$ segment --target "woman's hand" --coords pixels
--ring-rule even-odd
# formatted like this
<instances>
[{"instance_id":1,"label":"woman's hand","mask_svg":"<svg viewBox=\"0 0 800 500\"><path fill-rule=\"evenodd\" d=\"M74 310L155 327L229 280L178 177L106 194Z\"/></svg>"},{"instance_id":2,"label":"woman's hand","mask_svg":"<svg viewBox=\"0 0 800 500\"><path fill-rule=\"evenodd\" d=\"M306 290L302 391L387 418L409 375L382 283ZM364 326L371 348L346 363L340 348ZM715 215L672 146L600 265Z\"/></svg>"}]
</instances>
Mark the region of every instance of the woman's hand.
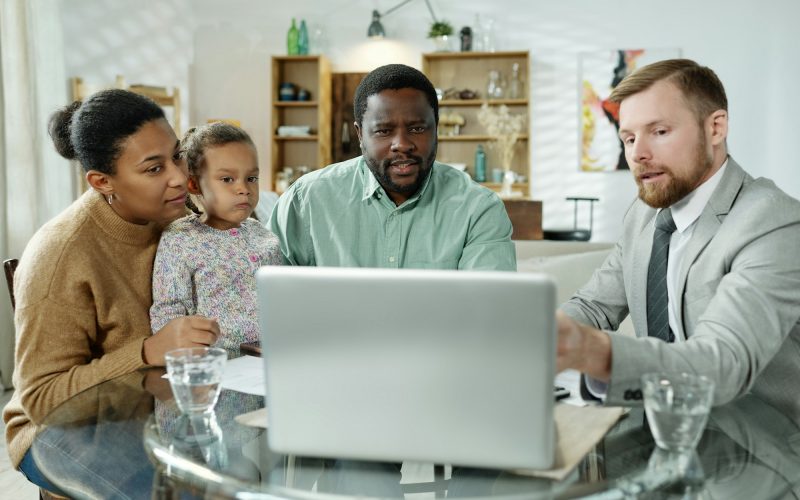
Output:
<instances>
[{"instance_id":1,"label":"woman's hand","mask_svg":"<svg viewBox=\"0 0 800 500\"><path fill-rule=\"evenodd\" d=\"M174 399L169 380L163 377L165 370L162 368L153 368L145 370L143 382L143 388L157 399L164 402Z\"/></svg>"},{"instance_id":2,"label":"woman's hand","mask_svg":"<svg viewBox=\"0 0 800 500\"><path fill-rule=\"evenodd\" d=\"M193 347L204 347L213 345L220 334L219 326L216 320L200 316L186 316L171 320L160 330L143 342L143 360L150 365L161 366L165 364L165 353L173 349Z\"/></svg>"}]
</instances>

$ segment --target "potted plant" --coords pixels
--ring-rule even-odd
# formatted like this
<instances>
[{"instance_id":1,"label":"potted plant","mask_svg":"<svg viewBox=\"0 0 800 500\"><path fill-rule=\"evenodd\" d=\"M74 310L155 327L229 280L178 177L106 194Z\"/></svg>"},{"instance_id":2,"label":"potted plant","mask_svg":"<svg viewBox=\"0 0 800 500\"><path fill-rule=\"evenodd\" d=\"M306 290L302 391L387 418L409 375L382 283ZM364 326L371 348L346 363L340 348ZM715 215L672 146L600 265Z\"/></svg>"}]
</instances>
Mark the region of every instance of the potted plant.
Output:
<instances>
[{"instance_id":1,"label":"potted plant","mask_svg":"<svg viewBox=\"0 0 800 500\"><path fill-rule=\"evenodd\" d=\"M431 24L428 35L434 42L437 51L450 51L450 40L453 33L452 25L446 21L436 21Z\"/></svg>"}]
</instances>

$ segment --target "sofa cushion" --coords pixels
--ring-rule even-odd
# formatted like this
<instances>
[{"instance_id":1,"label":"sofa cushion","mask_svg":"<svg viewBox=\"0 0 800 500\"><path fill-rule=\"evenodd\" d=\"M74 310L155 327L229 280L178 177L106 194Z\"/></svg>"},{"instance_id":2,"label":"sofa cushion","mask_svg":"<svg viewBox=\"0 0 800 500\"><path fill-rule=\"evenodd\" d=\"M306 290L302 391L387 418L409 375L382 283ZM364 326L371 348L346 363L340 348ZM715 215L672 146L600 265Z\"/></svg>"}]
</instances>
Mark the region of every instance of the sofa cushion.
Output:
<instances>
[{"instance_id":1,"label":"sofa cushion","mask_svg":"<svg viewBox=\"0 0 800 500\"><path fill-rule=\"evenodd\" d=\"M611 248L584 252L549 256L539 256L517 259L517 272L530 272L543 273L549 275L557 285L557 304L562 304L571 298L578 289L587 283L596 269L600 267L610 253ZM629 335L634 335L633 327L629 316L620 326L619 332Z\"/></svg>"},{"instance_id":2,"label":"sofa cushion","mask_svg":"<svg viewBox=\"0 0 800 500\"><path fill-rule=\"evenodd\" d=\"M604 250L609 250L614 247L613 243L578 242L573 241L524 240L514 240L516 254L518 261L532 257L553 256Z\"/></svg>"},{"instance_id":3,"label":"sofa cushion","mask_svg":"<svg viewBox=\"0 0 800 500\"><path fill-rule=\"evenodd\" d=\"M529 257L517 261L517 272L535 272L548 274L554 280L557 286L557 303L561 304L567 300L582 286L587 283L593 273L604 261L609 253L609 249L596 251L551 256Z\"/></svg>"}]
</instances>

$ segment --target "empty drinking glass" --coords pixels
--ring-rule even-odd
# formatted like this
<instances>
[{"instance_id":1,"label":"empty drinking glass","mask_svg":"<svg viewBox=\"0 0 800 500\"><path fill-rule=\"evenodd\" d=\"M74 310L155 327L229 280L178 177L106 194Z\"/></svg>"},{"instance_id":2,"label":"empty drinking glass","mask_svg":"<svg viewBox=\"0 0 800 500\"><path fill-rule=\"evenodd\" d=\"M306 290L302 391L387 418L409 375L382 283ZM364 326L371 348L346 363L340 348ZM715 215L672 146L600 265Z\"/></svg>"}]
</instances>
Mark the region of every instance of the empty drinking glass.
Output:
<instances>
[{"instance_id":1,"label":"empty drinking glass","mask_svg":"<svg viewBox=\"0 0 800 500\"><path fill-rule=\"evenodd\" d=\"M652 434L658 447L667 451L682 452L693 450L701 437L707 421L713 400L714 383L708 377L686 373L673 374L661 373L650 373L642 376L644 406Z\"/></svg>"},{"instance_id":2,"label":"empty drinking glass","mask_svg":"<svg viewBox=\"0 0 800 500\"><path fill-rule=\"evenodd\" d=\"M207 413L212 411L219 395L219 387L228 353L223 349L203 347L205 348L183 348L170 351L165 354L167 373L175 400L181 412L186 414Z\"/></svg>"}]
</instances>

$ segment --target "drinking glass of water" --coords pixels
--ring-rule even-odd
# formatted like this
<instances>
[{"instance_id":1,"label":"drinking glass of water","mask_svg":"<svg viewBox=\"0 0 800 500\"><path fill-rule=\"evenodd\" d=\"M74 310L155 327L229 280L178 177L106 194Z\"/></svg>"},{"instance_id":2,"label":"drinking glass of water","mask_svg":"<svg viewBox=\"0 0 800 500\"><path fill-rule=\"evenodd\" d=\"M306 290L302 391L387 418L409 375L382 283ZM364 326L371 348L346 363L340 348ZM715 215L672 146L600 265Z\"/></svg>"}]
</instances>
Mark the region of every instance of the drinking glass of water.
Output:
<instances>
[{"instance_id":1,"label":"drinking glass of water","mask_svg":"<svg viewBox=\"0 0 800 500\"><path fill-rule=\"evenodd\" d=\"M709 415L713 400L714 383L708 377L686 373L673 374L661 373L650 373L642 376L644 405L650 428L657 446L662 449L673 452L686 452L694 449L701 437Z\"/></svg>"},{"instance_id":2,"label":"drinking glass of water","mask_svg":"<svg viewBox=\"0 0 800 500\"><path fill-rule=\"evenodd\" d=\"M167 372L174 397L177 404L183 414L199 414L211 412L219 396L219 389L227 353L223 348L183 348L170 351L165 354Z\"/></svg>"}]
</instances>

